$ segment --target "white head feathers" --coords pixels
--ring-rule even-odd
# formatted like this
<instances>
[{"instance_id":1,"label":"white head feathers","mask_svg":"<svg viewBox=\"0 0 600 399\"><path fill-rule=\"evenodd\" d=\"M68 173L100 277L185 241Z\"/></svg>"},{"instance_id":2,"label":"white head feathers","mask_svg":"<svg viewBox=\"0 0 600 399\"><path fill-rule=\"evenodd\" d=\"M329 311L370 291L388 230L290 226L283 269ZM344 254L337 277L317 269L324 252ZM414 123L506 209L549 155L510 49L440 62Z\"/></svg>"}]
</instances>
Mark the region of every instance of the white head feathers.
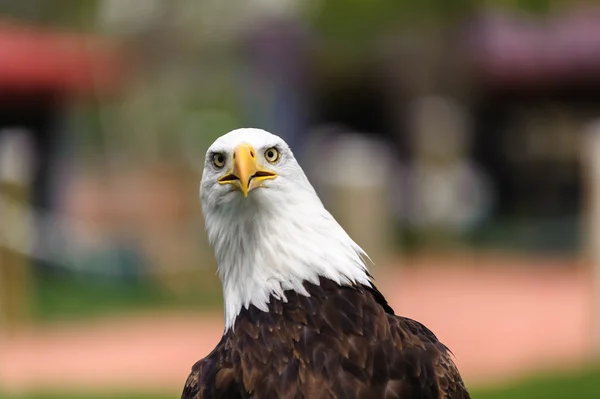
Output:
<instances>
[{"instance_id":1,"label":"white head feathers","mask_svg":"<svg viewBox=\"0 0 600 399\"><path fill-rule=\"evenodd\" d=\"M267 312L270 295L285 300L284 291L291 289L308 296L303 286L304 280L318 284L320 275L341 284L356 283L370 285L364 252L348 235L324 207L286 143L279 137L260 129L237 129L217 139L208 150L200 189L203 211L209 242L213 246L218 263L218 272L223 285L225 308L225 329L231 328L242 307L252 305Z\"/></svg>"}]
</instances>

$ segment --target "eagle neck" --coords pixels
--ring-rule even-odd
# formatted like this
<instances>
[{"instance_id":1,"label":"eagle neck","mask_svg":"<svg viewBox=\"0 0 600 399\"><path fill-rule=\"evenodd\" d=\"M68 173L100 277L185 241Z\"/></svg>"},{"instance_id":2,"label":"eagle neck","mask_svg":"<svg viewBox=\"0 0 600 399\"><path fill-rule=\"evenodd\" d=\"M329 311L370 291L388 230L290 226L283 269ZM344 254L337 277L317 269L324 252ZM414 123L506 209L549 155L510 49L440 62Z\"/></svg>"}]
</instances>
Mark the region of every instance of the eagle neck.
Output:
<instances>
[{"instance_id":1,"label":"eagle neck","mask_svg":"<svg viewBox=\"0 0 600 399\"><path fill-rule=\"evenodd\" d=\"M218 262L218 273L223 285L225 320L225 330L231 329L241 311L252 306L263 312L268 312L272 298L287 302L286 290L305 296L310 296L305 287L305 283L318 284L321 277L328 279L339 285L371 284L366 264L367 256L325 209L317 198L318 203L313 201L309 206L299 206L288 203L272 204L257 197L252 201L245 201L242 208L232 212L213 212L212 217L220 220L207 218L207 231Z\"/></svg>"}]
</instances>

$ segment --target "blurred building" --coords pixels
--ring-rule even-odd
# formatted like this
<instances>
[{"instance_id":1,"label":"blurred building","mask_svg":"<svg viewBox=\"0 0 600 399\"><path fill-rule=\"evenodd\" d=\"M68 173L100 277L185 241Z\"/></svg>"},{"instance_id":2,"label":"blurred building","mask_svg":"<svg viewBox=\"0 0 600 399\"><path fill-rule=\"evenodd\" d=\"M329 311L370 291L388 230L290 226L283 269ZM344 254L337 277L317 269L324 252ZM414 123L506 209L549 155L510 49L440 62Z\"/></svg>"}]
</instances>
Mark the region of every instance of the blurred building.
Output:
<instances>
[{"instance_id":1,"label":"blurred building","mask_svg":"<svg viewBox=\"0 0 600 399\"><path fill-rule=\"evenodd\" d=\"M91 38L61 34L46 30L5 22L0 24L0 125L0 204L0 290L0 322L4 319L9 325L27 313L30 296L29 256L41 263L43 248L48 245L51 237L59 232L45 228L34 215L49 214L55 209L56 178L60 145L67 133L61 124L74 96L92 93L97 97L115 83L118 73L118 63L114 54L98 45Z\"/></svg>"},{"instance_id":2,"label":"blurred building","mask_svg":"<svg viewBox=\"0 0 600 399\"><path fill-rule=\"evenodd\" d=\"M502 13L486 13L473 20L466 32L465 48L474 87L472 112L476 123L473 147L473 155L490 172L497 187L496 217L521 218L539 226L538 235L546 235L546 239L539 242L543 247L573 247L578 234L579 215L584 203L583 174L580 151L584 126L600 113L600 35L600 10L596 7L589 6L540 17Z\"/></svg>"}]
</instances>

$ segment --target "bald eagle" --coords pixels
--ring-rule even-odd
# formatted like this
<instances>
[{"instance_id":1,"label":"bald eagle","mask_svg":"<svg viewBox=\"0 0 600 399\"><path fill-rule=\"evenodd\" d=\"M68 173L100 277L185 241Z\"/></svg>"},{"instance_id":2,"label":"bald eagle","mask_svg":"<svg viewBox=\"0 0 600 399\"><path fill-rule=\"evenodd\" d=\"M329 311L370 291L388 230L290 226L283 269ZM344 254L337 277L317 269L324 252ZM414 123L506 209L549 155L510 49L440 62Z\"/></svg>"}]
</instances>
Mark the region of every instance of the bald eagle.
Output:
<instances>
[{"instance_id":1,"label":"bald eagle","mask_svg":"<svg viewBox=\"0 0 600 399\"><path fill-rule=\"evenodd\" d=\"M251 398L470 398L448 350L427 327L416 321L396 315L382 294L377 290L367 269L368 257L324 207L287 144L280 137L259 129L237 129L217 139L207 152L200 190L202 206L208 238L218 262L218 273L223 286L225 326L223 336L212 352L194 365L184 387L182 399Z\"/></svg>"}]
</instances>

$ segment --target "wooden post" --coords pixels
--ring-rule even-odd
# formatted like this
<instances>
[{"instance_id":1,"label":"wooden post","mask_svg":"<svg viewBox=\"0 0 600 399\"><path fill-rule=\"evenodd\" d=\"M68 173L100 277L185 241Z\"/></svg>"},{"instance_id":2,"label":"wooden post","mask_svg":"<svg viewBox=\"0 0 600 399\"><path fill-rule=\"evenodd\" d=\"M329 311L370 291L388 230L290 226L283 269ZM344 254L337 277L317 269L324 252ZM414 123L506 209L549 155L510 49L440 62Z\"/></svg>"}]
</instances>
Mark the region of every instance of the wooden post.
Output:
<instances>
[{"instance_id":1,"label":"wooden post","mask_svg":"<svg viewBox=\"0 0 600 399\"><path fill-rule=\"evenodd\" d=\"M331 208L330 211L348 233L367 253L376 265L385 265L390 254L391 221L390 186L398 177L391 165L392 158L389 149L381 143L355 134L342 134L327 152L326 164L320 164L321 171L318 175Z\"/></svg>"},{"instance_id":2,"label":"wooden post","mask_svg":"<svg viewBox=\"0 0 600 399\"><path fill-rule=\"evenodd\" d=\"M22 208L26 207L28 196L27 186L28 180L27 150L22 133L18 132L4 132L0 144L0 326L10 331L22 323L27 319L29 311L29 303L31 296L29 260L23 253L17 250L27 244L18 241L32 237L22 237L23 233L27 234L27 226L22 225L28 221L23 219L23 215L15 211L17 207Z\"/></svg>"},{"instance_id":3,"label":"wooden post","mask_svg":"<svg viewBox=\"0 0 600 399\"><path fill-rule=\"evenodd\" d=\"M452 97L432 95L417 97L410 108L410 120L413 127L411 145L413 155L410 167L410 185L405 191L411 198L408 216L411 225L418 231L420 240L424 240L429 246L438 246L442 248L455 248L463 244L462 234L471 230L489 214L491 202L491 186L484 170L479 168L476 163L471 161L468 152L471 132L470 119L462 104Z\"/></svg>"},{"instance_id":4,"label":"wooden post","mask_svg":"<svg viewBox=\"0 0 600 399\"><path fill-rule=\"evenodd\" d=\"M30 289L29 268L28 259L22 254L2 243L0 246L0 327L4 326L6 329L11 330L23 323L27 318L29 312ZM23 187L11 186L5 183L0 183L0 195L10 198L23 195L24 191ZM8 215L4 212L0 212L0 216L3 228L1 229L2 239L11 239L5 235L9 230L15 218ZM4 224L9 220L11 224Z\"/></svg>"}]
</instances>

